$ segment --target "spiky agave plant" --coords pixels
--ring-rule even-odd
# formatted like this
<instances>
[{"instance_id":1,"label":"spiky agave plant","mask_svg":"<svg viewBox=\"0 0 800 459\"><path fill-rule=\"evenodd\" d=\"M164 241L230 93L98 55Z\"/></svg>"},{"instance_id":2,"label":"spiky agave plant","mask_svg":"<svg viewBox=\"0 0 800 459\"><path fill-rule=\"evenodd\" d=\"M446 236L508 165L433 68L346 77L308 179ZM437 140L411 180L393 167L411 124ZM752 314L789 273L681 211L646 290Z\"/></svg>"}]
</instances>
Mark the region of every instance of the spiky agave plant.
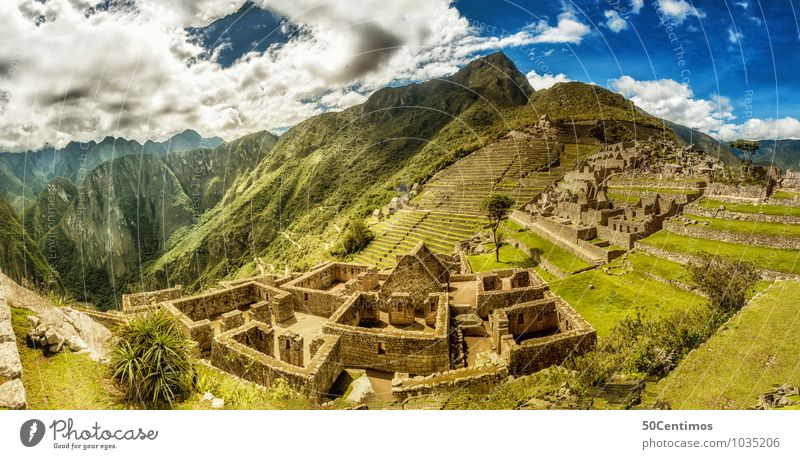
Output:
<instances>
[{"instance_id":1,"label":"spiky agave plant","mask_svg":"<svg viewBox=\"0 0 800 459\"><path fill-rule=\"evenodd\" d=\"M195 386L196 374L192 360L190 340L177 325L176 320L163 311L155 311L135 316L128 322L116 329L111 361L111 369L114 377L122 386L128 398L152 406L163 404L169 405L191 393Z\"/></svg>"}]
</instances>

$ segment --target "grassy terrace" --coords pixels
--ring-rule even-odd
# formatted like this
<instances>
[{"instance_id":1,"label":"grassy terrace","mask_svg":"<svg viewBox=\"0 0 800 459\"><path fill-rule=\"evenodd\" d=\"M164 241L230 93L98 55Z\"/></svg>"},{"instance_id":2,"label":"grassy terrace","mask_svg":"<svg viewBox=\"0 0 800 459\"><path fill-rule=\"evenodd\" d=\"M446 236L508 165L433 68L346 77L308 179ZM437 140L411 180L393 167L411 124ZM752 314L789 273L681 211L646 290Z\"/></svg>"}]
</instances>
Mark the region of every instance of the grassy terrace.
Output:
<instances>
[{"instance_id":1,"label":"grassy terrace","mask_svg":"<svg viewBox=\"0 0 800 459\"><path fill-rule=\"evenodd\" d=\"M789 200L794 199L799 196L800 196L800 193L793 192L782 190L776 192L772 194L771 198L773 199L784 200Z\"/></svg>"},{"instance_id":2,"label":"grassy terrace","mask_svg":"<svg viewBox=\"0 0 800 459\"><path fill-rule=\"evenodd\" d=\"M125 400L112 379L106 366L91 359L87 354L75 353L67 350L50 357L45 357L41 350L28 348L25 344L25 336L29 329L29 324L26 318L32 312L12 307L12 323L15 333L23 369L23 384L26 390L28 409L37 410L49 409L70 410L99 409L142 409L139 405ZM208 391L224 400L227 409L309 409L310 405L306 399L295 397L285 390L270 390L233 377L199 363L196 367L198 374L198 390L187 399L175 405L174 409L210 409L210 402L203 399L203 392Z\"/></svg>"},{"instance_id":3,"label":"grassy terrace","mask_svg":"<svg viewBox=\"0 0 800 459\"><path fill-rule=\"evenodd\" d=\"M635 195L622 194L618 193L608 192L607 195L608 198L613 201L621 201L627 204L633 204L637 203L640 199L640 197Z\"/></svg>"},{"instance_id":4,"label":"grassy terrace","mask_svg":"<svg viewBox=\"0 0 800 459\"><path fill-rule=\"evenodd\" d=\"M584 272L561 280L554 281L549 285L553 291L562 297L589 321L596 329L599 336L609 336L619 321L639 309L646 316L658 316L672 310L685 309L707 300L702 297L672 285L658 281L648 276L647 272L669 279L686 280L688 274L681 264L641 254L631 253L624 259L617 259L609 265L609 273L599 269Z\"/></svg>"},{"instance_id":5,"label":"grassy terrace","mask_svg":"<svg viewBox=\"0 0 800 459\"><path fill-rule=\"evenodd\" d=\"M759 267L774 271L795 274L800 274L800 251L768 248L725 242L700 239L679 235L662 230L641 241L642 243L671 252L695 254L701 252L705 252L733 259L753 262Z\"/></svg>"},{"instance_id":6,"label":"grassy terrace","mask_svg":"<svg viewBox=\"0 0 800 459\"><path fill-rule=\"evenodd\" d=\"M766 222L758 222L734 220L712 218L693 215L689 214L685 214L686 217L702 222L707 221L708 223L707 228L740 233L795 237L800 237L800 225Z\"/></svg>"},{"instance_id":7,"label":"grassy terrace","mask_svg":"<svg viewBox=\"0 0 800 459\"><path fill-rule=\"evenodd\" d=\"M545 259L565 273L569 273L592 266L589 263L556 245L534 232L523 228L514 222L510 221L503 222L499 233L513 237L532 249L536 249L540 250L541 257Z\"/></svg>"},{"instance_id":8,"label":"grassy terrace","mask_svg":"<svg viewBox=\"0 0 800 459\"><path fill-rule=\"evenodd\" d=\"M501 246L500 251L500 263L497 262L494 252L477 255L469 256L468 259L473 272L483 272L497 269L516 268L530 268L536 266L535 262L523 252L510 245L506 244ZM486 244L485 247L489 250L494 250L494 244Z\"/></svg>"},{"instance_id":9,"label":"grassy terrace","mask_svg":"<svg viewBox=\"0 0 800 459\"><path fill-rule=\"evenodd\" d=\"M800 346L800 335L796 331L800 323L800 313L797 308L796 293L800 287L799 282L784 282L775 284L761 296L753 300L726 325L700 347L691 353L664 379L657 386L660 397L675 409L745 409L755 404L760 394L771 390L773 384L794 383L800 382L800 365L797 358L797 350Z\"/></svg>"},{"instance_id":10,"label":"grassy terrace","mask_svg":"<svg viewBox=\"0 0 800 459\"><path fill-rule=\"evenodd\" d=\"M700 207L713 210L718 210L720 206L724 206L726 210L730 211L746 213L752 213L756 214L760 213L772 215L800 216L800 207L778 205L762 204L731 203L710 199L702 199L698 204Z\"/></svg>"}]
</instances>

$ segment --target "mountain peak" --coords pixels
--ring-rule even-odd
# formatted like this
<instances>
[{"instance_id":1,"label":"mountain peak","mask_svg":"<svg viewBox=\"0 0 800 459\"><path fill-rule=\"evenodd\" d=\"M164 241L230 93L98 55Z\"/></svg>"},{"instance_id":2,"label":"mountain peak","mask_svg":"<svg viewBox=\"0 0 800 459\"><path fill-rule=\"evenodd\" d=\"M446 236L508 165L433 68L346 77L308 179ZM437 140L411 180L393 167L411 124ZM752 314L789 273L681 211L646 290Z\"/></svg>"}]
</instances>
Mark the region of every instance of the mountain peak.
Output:
<instances>
[{"instance_id":1,"label":"mountain peak","mask_svg":"<svg viewBox=\"0 0 800 459\"><path fill-rule=\"evenodd\" d=\"M512 60L502 50L492 54L475 59L451 77L450 80L466 86L476 91L494 102L496 96L500 100L510 98L514 103L525 104L530 96L534 92L525 75L521 73Z\"/></svg>"}]
</instances>

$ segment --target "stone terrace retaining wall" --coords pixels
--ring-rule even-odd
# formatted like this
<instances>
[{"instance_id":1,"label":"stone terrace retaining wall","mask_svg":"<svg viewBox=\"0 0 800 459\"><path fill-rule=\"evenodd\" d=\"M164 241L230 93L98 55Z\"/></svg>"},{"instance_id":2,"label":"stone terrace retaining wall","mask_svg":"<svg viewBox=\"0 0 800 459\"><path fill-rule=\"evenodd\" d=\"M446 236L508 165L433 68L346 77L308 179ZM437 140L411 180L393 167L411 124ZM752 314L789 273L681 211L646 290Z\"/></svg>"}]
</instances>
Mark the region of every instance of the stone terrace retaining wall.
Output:
<instances>
[{"instance_id":1,"label":"stone terrace retaining wall","mask_svg":"<svg viewBox=\"0 0 800 459\"><path fill-rule=\"evenodd\" d=\"M239 341L237 337L256 327L271 329L268 325L251 323L224 333L214 338L211 355L211 364L226 372L269 388L278 377L284 379L297 391L307 396L318 400L326 395L342 370L340 337L330 335L323 335L324 342L316 348L311 360L303 367L290 364L259 351Z\"/></svg>"},{"instance_id":2,"label":"stone terrace retaining wall","mask_svg":"<svg viewBox=\"0 0 800 459\"><path fill-rule=\"evenodd\" d=\"M25 409L27 405L25 390L22 381L22 366L17 346L16 339L12 326L10 309L4 298L0 298L0 408L19 409Z\"/></svg>"},{"instance_id":3,"label":"stone terrace retaining wall","mask_svg":"<svg viewBox=\"0 0 800 459\"><path fill-rule=\"evenodd\" d=\"M732 232L723 230L708 228L701 225L685 224L674 221L669 221L664 224L664 228L671 232L678 234L696 238L741 244L774 248L779 249L800 250L800 239L786 236L755 233Z\"/></svg>"},{"instance_id":4,"label":"stone terrace retaining wall","mask_svg":"<svg viewBox=\"0 0 800 459\"><path fill-rule=\"evenodd\" d=\"M739 220L759 222L783 223L792 224L800 224L800 217L796 216L780 215L772 215L760 213L749 213L705 208L698 205L691 205L684 208L684 213L705 217L722 219Z\"/></svg>"},{"instance_id":5,"label":"stone terrace retaining wall","mask_svg":"<svg viewBox=\"0 0 800 459\"><path fill-rule=\"evenodd\" d=\"M635 248L636 250L646 254L665 259L686 265L692 263L698 263L699 259L691 254L671 252L641 242L637 242ZM800 275L773 271L761 268L756 264L756 268L761 275L762 279L775 281L782 280L800 280Z\"/></svg>"},{"instance_id":6,"label":"stone terrace retaining wall","mask_svg":"<svg viewBox=\"0 0 800 459\"><path fill-rule=\"evenodd\" d=\"M768 187L756 185L746 185L742 184L736 185L729 185L717 182L708 184L704 195L711 197L725 197L747 199L761 199L766 198L769 191Z\"/></svg>"},{"instance_id":7,"label":"stone terrace retaining wall","mask_svg":"<svg viewBox=\"0 0 800 459\"><path fill-rule=\"evenodd\" d=\"M485 392L508 378L508 371L506 366L487 365L480 367L473 367L463 368L436 373L426 376L411 377L407 374L397 373L392 381L392 394L397 400L401 401L411 397L435 393L443 391L450 391L468 388Z\"/></svg>"}]
</instances>

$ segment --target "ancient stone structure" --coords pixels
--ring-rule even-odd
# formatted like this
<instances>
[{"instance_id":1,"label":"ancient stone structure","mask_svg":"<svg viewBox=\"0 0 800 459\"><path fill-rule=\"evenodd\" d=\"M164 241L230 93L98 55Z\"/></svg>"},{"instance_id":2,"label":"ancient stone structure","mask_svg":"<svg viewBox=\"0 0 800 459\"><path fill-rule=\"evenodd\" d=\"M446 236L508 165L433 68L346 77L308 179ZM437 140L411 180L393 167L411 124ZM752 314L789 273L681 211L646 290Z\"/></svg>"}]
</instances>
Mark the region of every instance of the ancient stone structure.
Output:
<instances>
[{"instance_id":1,"label":"ancient stone structure","mask_svg":"<svg viewBox=\"0 0 800 459\"><path fill-rule=\"evenodd\" d=\"M699 153L690 147L681 147L670 141L657 141L652 139L646 142L627 142L611 145L607 149L587 158L572 171L567 173L558 185L548 187L540 194L512 214L512 219L523 226L531 228L557 245L593 264L605 263L633 248L635 242L659 230L666 219L677 214L686 203L698 197L702 192L698 183L686 182L682 189L660 191L665 179L680 177L707 177L721 166L718 162ZM613 192L627 198L621 203L609 196ZM619 190L611 187L612 179Z\"/></svg>"},{"instance_id":2,"label":"ancient stone structure","mask_svg":"<svg viewBox=\"0 0 800 459\"><path fill-rule=\"evenodd\" d=\"M407 255L399 256L395 268L380 272L372 266L337 262L320 264L309 272L280 277L269 275L220 283L220 288L202 294L179 298L164 295L165 300L156 304L177 318L196 345L198 353L222 370L267 387L280 377L301 393L319 399L325 398L343 368L356 368L395 373L397 398L401 399L434 387L451 388L455 380L481 388L498 382L511 372L517 375L560 362L572 352L584 352L594 344L594 330L554 294L533 270L508 269L478 274L462 273L451 257L436 255L421 243ZM517 318L519 311L537 307L548 312L548 336L535 337L515 324L501 334L489 334L495 315L501 313ZM485 340L481 346L492 352L487 365L468 358L463 350L469 347L468 339ZM466 298L469 304L453 304L454 297ZM135 298L157 298L157 294L141 294ZM538 324L528 313L525 324ZM422 386L416 383L423 375L428 379Z\"/></svg>"},{"instance_id":3,"label":"ancient stone structure","mask_svg":"<svg viewBox=\"0 0 800 459\"><path fill-rule=\"evenodd\" d=\"M122 309L124 313L134 313L149 309L164 301L174 300L180 298L183 294L183 290L181 285L174 286L176 287L156 291L122 295Z\"/></svg>"},{"instance_id":4,"label":"ancient stone structure","mask_svg":"<svg viewBox=\"0 0 800 459\"><path fill-rule=\"evenodd\" d=\"M27 406L25 389L22 383L22 366L11 321L11 313L9 307L4 298L0 296L0 408L13 409L23 409Z\"/></svg>"},{"instance_id":5,"label":"ancient stone structure","mask_svg":"<svg viewBox=\"0 0 800 459\"><path fill-rule=\"evenodd\" d=\"M551 365L560 363L570 355L584 353L592 348L596 342L596 333L593 327L562 299L548 291L546 297L541 300L516 304L512 306L494 310L490 318L490 326L495 350L508 364L510 372L515 375L529 374Z\"/></svg>"}]
</instances>

